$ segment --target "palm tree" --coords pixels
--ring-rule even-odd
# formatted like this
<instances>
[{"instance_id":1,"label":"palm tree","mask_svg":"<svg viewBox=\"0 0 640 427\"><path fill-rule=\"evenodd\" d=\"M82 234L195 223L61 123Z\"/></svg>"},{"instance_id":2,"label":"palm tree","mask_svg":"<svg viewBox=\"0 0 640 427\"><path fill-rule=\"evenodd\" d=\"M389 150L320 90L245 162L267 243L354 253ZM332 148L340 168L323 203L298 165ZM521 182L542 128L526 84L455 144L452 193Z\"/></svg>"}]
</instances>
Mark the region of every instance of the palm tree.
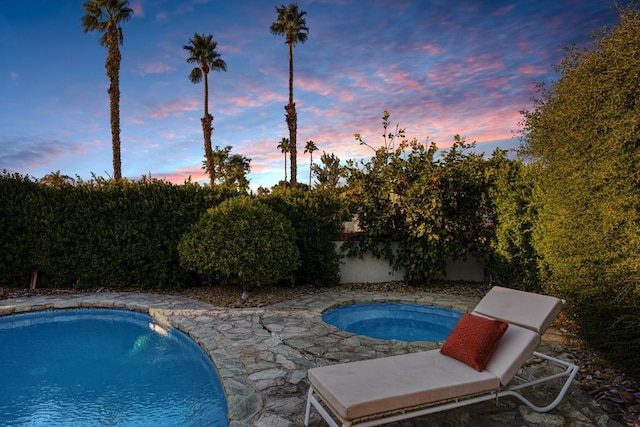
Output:
<instances>
[{"instance_id":1,"label":"palm tree","mask_svg":"<svg viewBox=\"0 0 640 427\"><path fill-rule=\"evenodd\" d=\"M183 46L183 49L188 51L190 55L186 61L190 64L198 64L190 73L189 78L192 83L196 84L204 80L204 115L201 120L203 132L205 157L205 169L209 175L211 187L215 185L214 161L211 140L213 116L208 112L208 74L210 70L219 71L226 71L226 65L225 61L221 59L221 55L216 50L217 42L213 41L213 35L202 35L195 33L193 38L189 40L189 44Z\"/></svg>"},{"instance_id":2,"label":"palm tree","mask_svg":"<svg viewBox=\"0 0 640 427\"><path fill-rule=\"evenodd\" d=\"M314 141L310 140L306 142L306 144L304 152L306 155L307 151L310 155L310 162L309 183L309 190L311 190L312 171L313 159L313 152L318 150L318 148Z\"/></svg>"},{"instance_id":3,"label":"palm tree","mask_svg":"<svg viewBox=\"0 0 640 427\"><path fill-rule=\"evenodd\" d=\"M59 188L63 187L74 186L76 182L76 180L70 176L63 174L59 171L49 173L40 179L39 181L41 184L48 185Z\"/></svg>"},{"instance_id":4,"label":"palm tree","mask_svg":"<svg viewBox=\"0 0 640 427\"><path fill-rule=\"evenodd\" d=\"M82 19L82 28L84 32L95 31L103 33L99 43L107 48L107 57L105 66L110 85L108 91L110 98L110 117L112 137L113 169L115 181L122 178L121 165L120 116L120 99L119 76L121 57L119 46L123 44L123 32L119 24L127 21L133 16L133 10L128 7L128 0L89 0L82 5L86 12Z\"/></svg>"},{"instance_id":5,"label":"palm tree","mask_svg":"<svg viewBox=\"0 0 640 427\"><path fill-rule=\"evenodd\" d=\"M290 143L289 139L285 138L281 138L283 139L278 143L277 148L279 148L284 155L284 160L285 178L284 180L286 184L287 178L287 165L286 161L287 157L286 154L290 152Z\"/></svg>"},{"instance_id":6,"label":"palm tree","mask_svg":"<svg viewBox=\"0 0 640 427\"><path fill-rule=\"evenodd\" d=\"M270 30L273 35L285 35L285 42L288 46L289 68L289 103L285 106L286 116L286 120L289 130L290 137L291 177L291 186L297 185L297 150L296 146L297 116L293 99L293 49L298 42L303 43L307 41L309 29L306 24L305 16L307 12L299 10L297 3L292 3L287 7L284 5L275 8L278 15L276 22L272 23Z\"/></svg>"}]
</instances>

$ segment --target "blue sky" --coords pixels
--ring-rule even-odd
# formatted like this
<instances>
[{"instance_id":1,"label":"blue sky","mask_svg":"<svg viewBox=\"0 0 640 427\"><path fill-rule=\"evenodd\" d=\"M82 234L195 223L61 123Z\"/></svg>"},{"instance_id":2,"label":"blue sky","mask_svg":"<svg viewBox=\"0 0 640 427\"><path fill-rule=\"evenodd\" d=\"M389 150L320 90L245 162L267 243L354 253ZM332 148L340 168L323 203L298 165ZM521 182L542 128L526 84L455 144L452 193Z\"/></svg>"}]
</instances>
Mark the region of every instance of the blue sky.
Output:
<instances>
[{"instance_id":1,"label":"blue sky","mask_svg":"<svg viewBox=\"0 0 640 427\"><path fill-rule=\"evenodd\" d=\"M407 137L434 141L441 149L451 145L455 133L477 142L478 150L490 155L497 146L506 149L518 146L519 111L531 108L536 83L553 81L555 67L565 55L564 48L573 44L590 47L590 32L618 22L610 1L590 0L431 0L302 0L297 3L307 13L308 41L294 48L294 96L298 113L298 181L308 181L309 155L303 154L305 142L311 139L319 146L314 162L324 150L344 160L371 157L372 151L353 140L356 131L371 145L381 145L381 117L385 108L391 113L391 122L407 129ZM190 176L195 181L207 182L201 166L204 151L200 119L203 115L203 86L191 84L184 46L195 33L212 34L228 71L210 73L210 111L214 117L213 146L233 145L232 152L251 158L251 188L270 187L284 178L284 157L276 145L288 133L283 114L288 95L288 59L283 37L271 35L268 28L276 18L275 3L267 0L130 0L135 17L123 25L121 80L122 175L133 180L145 175L180 183ZM108 85L105 69L106 49L98 44L99 34L81 32L82 0L35 0L28 3L0 0L0 169L40 177L55 171L89 180L92 174L105 177L112 175Z\"/></svg>"}]
</instances>

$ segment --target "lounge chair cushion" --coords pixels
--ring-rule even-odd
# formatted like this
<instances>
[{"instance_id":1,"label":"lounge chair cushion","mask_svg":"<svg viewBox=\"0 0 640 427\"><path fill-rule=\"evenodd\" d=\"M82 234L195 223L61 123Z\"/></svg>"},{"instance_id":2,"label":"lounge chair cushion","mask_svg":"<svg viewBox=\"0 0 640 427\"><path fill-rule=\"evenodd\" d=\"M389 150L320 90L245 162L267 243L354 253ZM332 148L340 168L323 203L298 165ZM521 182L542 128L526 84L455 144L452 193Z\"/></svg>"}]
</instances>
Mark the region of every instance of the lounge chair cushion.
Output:
<instances>
[{"instance_id":1,"label":"lounge chair cushion","mask_svg":"<svg viewBox=\"0 0 640 427\"><path fill-rule=\"evenodd\" d=\"M501 339L497 347L487 365L484 372L489 372L500 378L501 385L506 386L517 372L525 363L539 344L541 340L541 336L535 332L510 323L509 327Z\"/></svg>"},{"instance_id":2,"label":"lounge chair cushion","mask_svg":"<svg viewBox=\"0 0 640 427\"><path fill-rule=\"evenodd\" d=\"M557 298L545 295L535 294L512 289L494 286L477 305L473 311L476 314L480 314L533 330L542 336L561 310L563 305L561 300Z\"/></svg>"},{"instance_id":3,"label":"lounge chair cushion","mask_svg":"<svg viewBox=\"0 0 640 427\"><path fill-rule=\"evenodd\" d=\"M310 369L308 375L310 383L327 405L333 409L334 413L344 420L351 420L374 415L484 392L497 389L500 383L498 377L487 371L479 372L457 360L441 354L439 350L430 351L321 367Z\"/></svg>"},{"instance_id":4,"label":"lounge chair cushion","mask_svg":"<svg viewBox=\"0 0 640 427\"><path fill-rule=\"evenodd\" d=\"M470 366L479 372L483 371L490 359L498 344L508 327L508 324L502 321L473 315L474 314L464 313L440 350L442 354L452 357Z\"/></svg>"}]
</instances>

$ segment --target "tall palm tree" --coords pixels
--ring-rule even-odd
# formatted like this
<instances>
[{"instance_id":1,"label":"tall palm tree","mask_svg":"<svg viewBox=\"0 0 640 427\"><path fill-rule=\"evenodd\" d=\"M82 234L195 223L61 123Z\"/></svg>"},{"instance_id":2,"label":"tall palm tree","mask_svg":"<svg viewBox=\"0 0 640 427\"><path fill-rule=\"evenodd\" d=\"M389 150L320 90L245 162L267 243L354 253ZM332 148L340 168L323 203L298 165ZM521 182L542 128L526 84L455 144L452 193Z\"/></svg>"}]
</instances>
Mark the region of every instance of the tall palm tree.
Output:
<instances>
[{"instance_id":1,"label":"tall palm tree","mask_svg":"<svg viewBox=\"0 0 640 427\"><path fill-rule=\"evenodd\" d=\"M287 7L284 5L275 8L278 15L276 22L272 23L270 30L273 35L285 35L285 42L288 46L289 66L289 103L285 106L286 116L286 120L289 130L290 137L291 177L291 186L297 185L297 147L296 149L297 116L293 99L293 48L299 43L305 43L308 37L309 28L307 27L305 18L306 12L299 10L297 3L292 3Z\"/></svg>"},{"instance_id":2,"label":"tall palm tree","mask_svg":"<svg viewBox=\"0 0 640 427\"><path fill-rule=\"evenodd\" d=\"M86 33L90 31L97 31L103 33L99 43L107 48L107 57L105 66L110 85L108 91L110 98L110 117L112 137L113 169L115 181L122 178L121 165L120 116L120 99L119 76L121 57L119 47L124 41L122 29L119 24L127 21L133 16L133 10L128 7L128 0L89 0L82 5L86 12L81 21L83 31Z\"/></svg>"},{"instance_id":3,"label":"tall palm tree","mask_svg":"<svg viewBox=\"0 0 640 427\"><path fill-rule=\"evenodd\" d=\"M285 138L281 138L283 139L278 143L277 148L279 148L284 155L284 159L285 179L285 184L287 180L287 155L290 151L290 143L289 139Z\"/></svg>"},{"instance_id":4,"label":"tall palm tree","mask_svg":"<svg viewBox=\"0 0 640 427\"><path fill-rule=\"evenodd\" d=\"M221 55L216 51L217 43L213 39L212 35L202 35L195 33L193 38L189 40L189 44L183 46L183 49L188 51L190 55L186 61L190 64L196 64L196 67L192 69L189 78L192 83L196 84L204 80L204 115L201 120L203 132L205 157L205 169L209 175L211 187L215 185L214 157L211 142L212 126L213 116L209 113L208 106L208 75L209 71L226 71L226 65L225 61L221 59Z\"/></svg>"},{"instance_id":5,"label":"tall palm tree","mask_svg":"<svg viewBox=\"0 0 640 427\"><path fill-rule=\"evenodd\" d=\"M312 171L313 159L313 152L318 150L318 148L314 141L310 140L306 142L304 153L309 153L310 155L310 161L309 182L309 190L311 190Z\"/></svg>"}]
</instances>

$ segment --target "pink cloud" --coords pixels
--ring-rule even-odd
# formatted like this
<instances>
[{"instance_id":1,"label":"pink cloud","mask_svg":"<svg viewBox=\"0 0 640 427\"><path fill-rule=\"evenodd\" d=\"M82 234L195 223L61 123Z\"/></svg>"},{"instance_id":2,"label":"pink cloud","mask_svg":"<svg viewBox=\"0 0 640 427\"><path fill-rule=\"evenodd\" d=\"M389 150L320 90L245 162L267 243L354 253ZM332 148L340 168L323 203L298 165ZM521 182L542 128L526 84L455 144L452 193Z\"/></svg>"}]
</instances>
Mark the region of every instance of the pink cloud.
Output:
<instances>
[{"instance_id":1,"label":"pink cloud","mask_svg":"<svg viewBox=\"0 0 640 427\"><path fill-rule=\"evenodd\" d=\"M333 92L331 87L326 82L319 79L315 79L306 77L308 78L299 78L296 82L296 87L309 92L313 92L325 96L329 95Z\"/></svg>"},{"instance_id":2,"label":"pink cloud","mask_svg":"<svg viewBox=\"0 0 640 427\"><path fill-rule=\"evenodd\" d=\"M450 64L436 63L427 73L427 78L431 84L440 87L445 87L450 86L461 79L463 74L463 71L459 64Z\"/></svg>"},{"instance_id":3,"label":"pink cloud","mask_svg":"<svg viewBox=\"0 0 640 427\"><path fill-rule=\"evenodd\" d=\"M488 54L482 54L484 55L473 56L465 58L464 62L469 72L474 73L496 70L500 70L504 68L504 61L497 59L494 55Z\"/></svg>"},{"instance_id":4,"label":"pink cloud","mask_svg":"<svg viewBox=\"0 0 640 427\"><path fill-rule=\"evenodd\" d=\"M130 123L138 125L142 125L146 123L144 120L138 117L132 117L134 118L129 118L127 121Z\"/></svg>"},{"instance_id":5,"label":"pink cloud","mask_svg":"<svg viewBox=\"0 0 640 427\"><path fill-rule=\"evenodd\" d=\"M146 63L138 65L138 75L142 76L150 74L159 74L174 71L176 68L159 61L152 62Z\"/></svg>"},{"instance_id":6,"label":"pink cloud","mask_svg":"<svg viewBox=\"0 0 640 427\"><path fill-rule=\"evenodd\" d=\"M78 143L80 144L75 144L71 146L71 150L70 151L75 154L81 154L86 152L87 150L85 145Z\"/></svg>"},{"instance_id":7,"label":"pink cloud","mask_svg":"<svg viewBox=\"0 0 640 427\"><path fill-rule=\"evenodd\" d=\"M267 90L261 92L243 96L237 97L229 97L225 99L226 102L236 106L243 107L257 107L274 102L286 102L287 98L286 95Z\"/></svg>"},{"instance_id":8,"label":"pink cloud","mask_svg":"<svg viewBox=\"0 0 640 427\"><path fill-rule=\"evenodd\" d=\"M544 68L540 67L536 67L532 65L524 65L526 66L519 67L518 70L519 73L527 75L543 75L547 73L549 71Z\"/></svg>"},{"instance_id":9,"label":"pink cloud","mask_svg":"<svg viewBox=\"0 0 640 427\"><path fill-rule=\"evenodd\" d=\"M157 134L164 138L170 139L174 139L179 136L174 132L170 131L158 131Z\"/></svg>"},{"instance_id":10,"label":"pink cloud","mask_svg":"<svg viewBox=\"0 0 640 427\"><path fill-rule=\"evenodd\" d=\"M490 88L494 88L494 89L503 87L510 81L509 77L502 77L498 78L488 79L484 81L484 86Z\"/></svg>"},{"instance_id":11,"label":"pink cloud","mask_svg":"<svg viewBox=\"0 0 640 427\"><path fill-rule=\"evenodd\" d=\"M142 1L137 0L139 1L133 1L131 4L131 8L133 11L133 16L136 17L144 17L144 13L142 3Z\"/></svg>"},{"instance_id":12,"label":"pink cloud","mask_svg":"<svg viewBox=\"0 0 640 427\"><path fill-rule=\"evenodd\" d=\"M379 87L379 83L373 82L362 75L362 74L359 73L348 76L349 79L353 80L351 86L359 88L366 90L374 90Z\"/></svg>"},{"instance_id":13,"label":"pink cloud","mask_svg":"<svg viewBox=\"0 0 640 427\"><path fill-rule=\"evenodd\" d=\"M199 182L203 183L208 182L208 177L202 168L198 166L191 167L187 167L179 168L174 171L167 173L150 174L152 177L162 179L174 184L182 184L189 179L193 182Z\"/></svg>"},{"instance_id":14,"label":"pink cloud","mask_svg":"<svg viewBox=\"0 0 640 427\"><path fill-rule=\"evenodd\" d=\"M433 44L429 43L426 43L419 46L418 45L418 50L424 51L425 52L430 55L438 55L442 52L442 48Z\"/></svg>"},{"instance_id":15,"label":"pink cloud","mask_svg":"<svg viewBox=\"0 0 640 427\"><path fill-rule=\"evenodd\" d=\"M515 6L516 5L512 5L504 7L498 9L497 11L493 13L493 16L503 16L508 14Z\"/></svg>"},{"instance_id":16,"label":"pink cloud","mask_svg":"<svg viewBox=\"0 0 640 427\"><path fill-rule=\"evenodd\" d=\"M395 71L390 73L382 72L377 72L376 76L383 80L385 83L400 86L405 90L421 91L423 88L422 84L413 79L409 78L409 73L405 71Z\"/></svg>"},{"instance_id":17,"label":"pink cloud","mask_svg":"<svg viewBox=\"0 0 640 427\"><path fill-rule=\"evenodd\" d=\"M201 108L201 103L198 99L190 98L174 100L164 104L160 104L155 107L150 116L155 119L165 118L168 116L181 116L185 112L190 111L194 111Z\"/></svg>"}]
</instances>

